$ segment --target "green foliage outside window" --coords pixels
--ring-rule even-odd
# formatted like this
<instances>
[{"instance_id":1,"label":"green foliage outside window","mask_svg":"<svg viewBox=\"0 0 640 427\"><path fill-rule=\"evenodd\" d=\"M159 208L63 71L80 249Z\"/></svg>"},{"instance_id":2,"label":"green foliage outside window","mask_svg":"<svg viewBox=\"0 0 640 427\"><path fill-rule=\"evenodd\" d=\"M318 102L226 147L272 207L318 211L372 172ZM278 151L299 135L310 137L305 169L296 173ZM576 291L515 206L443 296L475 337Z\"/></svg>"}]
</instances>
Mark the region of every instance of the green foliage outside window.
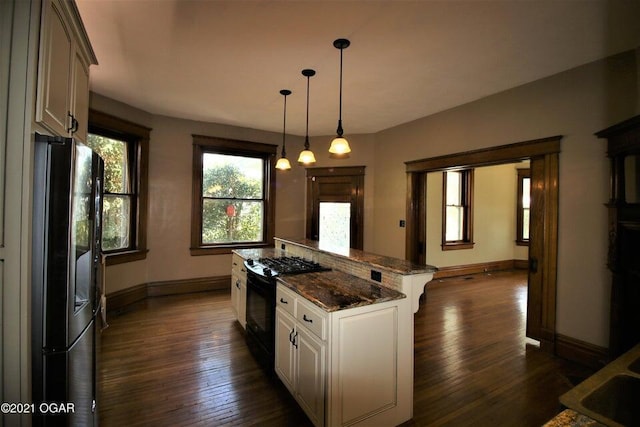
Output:
<instances>
[{"instance_id":1,"label":"green foliage outside window","mask_svg":"<svg viewBox=\"0 0 640 427\"><path fill-rule=\"evenodd\" d=\"M263 171L263 159L257 158L206 153L203 157L202 216L202 244L220 244L236 242L260 242L263 238L263 220L264 210L262 169Z\"/></svg>"},{"instance_id":2,"label":"green foliage outside window","mask_svg":"<svg viewBox=\"0 0 640 427\"><path fill-rule=\"evenodd\" d=\"M103 250L108 251L129 248L131 240L130 235L131 231L132 201L135 195L132 190L132 185L129 175L129 167L128 142L89 133L87 144L101 156L104 162L104 184L102 246Z\"/></svg>"}]
</instances>

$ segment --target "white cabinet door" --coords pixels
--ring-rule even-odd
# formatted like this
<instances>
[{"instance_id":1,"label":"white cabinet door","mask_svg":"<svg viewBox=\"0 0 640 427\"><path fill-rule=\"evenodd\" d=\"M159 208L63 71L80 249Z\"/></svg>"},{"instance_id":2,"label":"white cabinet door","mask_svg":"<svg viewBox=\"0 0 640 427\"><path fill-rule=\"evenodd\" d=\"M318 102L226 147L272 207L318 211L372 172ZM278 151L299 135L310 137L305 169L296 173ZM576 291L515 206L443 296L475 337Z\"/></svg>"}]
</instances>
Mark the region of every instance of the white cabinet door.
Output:
<instances>
[{"instance_id":1,"label":"white cabinet door","mask_svg":"<svg viewBox=\"0 0 640 427\"><path fill-rule=\"evenodd\" d=\"M240 285L238 297L237 310L238 321L243 328L246 329L246 293L247 295L246 279L242 279L242 276L240 276Z\"/></svg>"},{"instance_id":2,"label":"white cabinet door","mask_svg":"<svg viewBox=\"0 0 640 427\"><path fill-rule=\"evenodd\" d=\"M49 2L44 12L45 16L40 54L38 98L38 107L36 113L36 120L42 122L55 133L61 136L67 135L71 121L69 116L71 109L71 90L73 69L72 68L74 52L72 33L61 8L57 2Z\"/></svg>"},{"instance_id":3,"label":"white cabinet door","mask_svg":"<svg viewBox=\"0 0 640 427\"><path fill-rule=\"evenodd\" d=\"M246 329L246 270L244 266L244 259L239 255L234 253L232 257L232 267L231 290L231 302L238 321L243 328Z\"/></svg>"},{"instance_id":4,"label":"white cabinet door","mask_svg":"<svg viewBox=\"0 0 640 427\"><path fill-rule=\"evenodd\" d=\"M73 104L71 108L74 120L72 124L72 134L78 139L83 142L87 142L88 124L89 96L89 66L84 61L80 54L77 50L74 55L74 74L73 99Z\"/></svg>"},{"instance_id":5,"label":"white cabinet door","mask_svg":"<svg viewBox=\"0 0 640 427\"><path fill-rule=\"evenodd\" d=\"M324 417L325 397L324 393L325 385L325 357L326 346L313 335L303 328L298 326L294 342L296 347L296 378L297 382L296 389L296 397L298 401L315 425L324 425Z\"/></svg>"},{"instance_id":6,"label":"white cabinet door","mask_svg":"<svg viewBox=\"0 0 640 427\"><path fill-rule=\"evenodd\" d=\"M238 302L239 304L240 285L240 281L236 273L232 271L231 282L231 304L234 311L238 320L239 320L239 309Z\"/></svg>"},{"instance_id":7,"label":"white cabinet door","mask_svg":"<svg viewBox=\"0 0 640 427\"><path fill-rule=\"evenodd\" d=\"M295 369L294 365L295 361L295 348L292 344L292 340L295 333L295 320L282 309L276 308L275 345L275 371L279 377L292 394L295 394Z\"/></svg>"},{"instance_id":8,"label":"white cabinet door","mask_svg":"<svg viewBox=\"0 0 640 427\"><path fill-rule=\"evenodd\" d=\"M66 0L44 0L39 63L36 111L36 120L56 135L65 137L74 136L84 143L87 139L89 99L89 65L97 63L74 2Z\"/></svg>"}]
</instances>

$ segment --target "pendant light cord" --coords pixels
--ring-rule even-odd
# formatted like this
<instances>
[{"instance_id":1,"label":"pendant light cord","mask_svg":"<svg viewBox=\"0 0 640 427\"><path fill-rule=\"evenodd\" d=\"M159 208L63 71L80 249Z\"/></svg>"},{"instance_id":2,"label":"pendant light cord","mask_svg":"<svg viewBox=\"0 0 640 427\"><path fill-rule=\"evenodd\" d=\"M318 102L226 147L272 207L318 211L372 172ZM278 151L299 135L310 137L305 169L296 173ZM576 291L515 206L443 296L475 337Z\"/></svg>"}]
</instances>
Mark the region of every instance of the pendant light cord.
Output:
<instances>
[{"instance_id":1,"label":"pendant light cord","mask_svg":"<svg viewBox=\"0 0 640 427\"><path fill-rule=\"evenodd\" d=\"M305 145L304 143L305 150L309 150L309 138L308 134L309 114L309 93L310 79L310 75L307 75L307 87L306 114L306 128Z\"/></svg>"},{"instance_id":2,"label":"pendant light cord","mask_svg":"<svg viewBox=\"0 0 640 427\"><path fill-rule=\"evenodd\" d=\"M342 122L341 118L342 112L342 81L343 59L343 47L341 47L340 50L340 67L339 90L339 117L337 131L337 135L342 138L343 133Z\"/></svg>"},{"instance_id":3,"label":"pendant light cord","mask_svg":"<svg viewBox=\"0 0 640 427\"><path fill-rule=\"evenodd\" d=\"M283 128L283 143L281 155L282 157L286 157L285 144L286 118L286 111L287 99L287 95L284 95L284 109Z\"/></svg>"}]
</instances>

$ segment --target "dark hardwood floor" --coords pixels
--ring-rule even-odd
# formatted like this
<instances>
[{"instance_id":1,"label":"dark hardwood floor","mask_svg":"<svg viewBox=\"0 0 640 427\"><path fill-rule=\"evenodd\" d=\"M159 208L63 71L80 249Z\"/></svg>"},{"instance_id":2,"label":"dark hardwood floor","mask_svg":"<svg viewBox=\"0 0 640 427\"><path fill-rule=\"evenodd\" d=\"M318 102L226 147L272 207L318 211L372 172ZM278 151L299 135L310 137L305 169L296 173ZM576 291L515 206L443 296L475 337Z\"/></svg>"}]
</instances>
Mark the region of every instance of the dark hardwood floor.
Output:
<instances>
[{"instance_id":1,"label":"dark hardwood floor","mask_svg":"<svg viewBox=\"0 0 640 427\"><path fill-rule=\"evenodd\" d=\"M235 323L228 292L211 292L149 299L110 319L110 327L104 330L99 377L101 388L100 421L102 426L256 425L265 426L306 426L311 425L283 385L264 374L247 350L241 328ZM500 272L489 275L476 275L431 282L427 287L427 295L415 317L415 375L414 418L405 426L539 426L559 412L558 396L571 388L573 383L590 374L589 370L546 354L527 342L524 335L526 311L526 274L522 272Z\"/></svg>"}]
</instances>

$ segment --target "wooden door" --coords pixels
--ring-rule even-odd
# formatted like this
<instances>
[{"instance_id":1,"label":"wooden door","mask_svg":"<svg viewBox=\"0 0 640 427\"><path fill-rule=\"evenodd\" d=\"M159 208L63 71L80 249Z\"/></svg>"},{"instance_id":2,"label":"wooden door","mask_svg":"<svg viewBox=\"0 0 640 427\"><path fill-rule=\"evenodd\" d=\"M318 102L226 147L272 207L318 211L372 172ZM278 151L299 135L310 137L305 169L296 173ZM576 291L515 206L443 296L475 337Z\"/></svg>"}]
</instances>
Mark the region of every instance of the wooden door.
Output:
<instances>
[{"instance_id":1,"label":"wooden door","mask_svg":"<svg viewBox=\"0 0 640 427\"><path fill-rule=\"evenodd\" d=\"M321 223L320 212L322 203L328 203L349 204L349 217L350 221L349 230L349 247L357 249L363 249L363 241L364 183L364 166L357 167L331 168L307 168L307 196L306 237L313 240L321 241Z\"/></svg>"},{"instance_id":2,"label":"wooden door","mask_svg":"<svg viewBox=\"0 0 640 427\"><path fill-rule=\"evenodd\" d=\"M531 158L531 199L529 255L529 267L526 336L540 341L542 347L553 348L555 339L555 317L557 254L558 164L558 154L550 154L543 156Z\"/></svg>"}]
</instances>

